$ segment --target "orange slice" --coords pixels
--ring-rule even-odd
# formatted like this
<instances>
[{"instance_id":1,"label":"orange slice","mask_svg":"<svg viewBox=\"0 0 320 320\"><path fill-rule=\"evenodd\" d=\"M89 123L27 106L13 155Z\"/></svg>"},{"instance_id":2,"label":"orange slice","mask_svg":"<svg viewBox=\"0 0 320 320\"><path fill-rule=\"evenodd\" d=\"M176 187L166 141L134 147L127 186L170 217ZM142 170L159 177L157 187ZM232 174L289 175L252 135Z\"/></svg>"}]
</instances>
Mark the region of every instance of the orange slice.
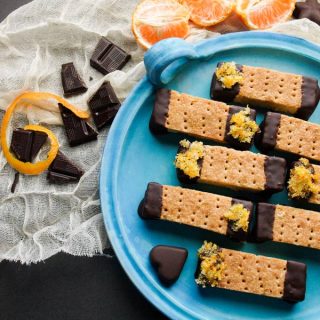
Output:
<instances>
[{"instance_id":1,"label":"orange slice","mask_svg":"<svg viewBox=\"0 0 320 320\"><path fill-rule=\"evenodd\" d=\"M237 13L241 16L245 24L251 29L265 29L269 28L278 23L286 21L290 18L295 7L296 0L237 0L237 4L236 9Z\"/></svg>"},{"instance_id":2,"label":"orange slice","mask_svg":"<svg viewBox=\"0 0 320 320\"><path fill-rule=\"evenodd\" d=\"M185 38L189 32L189 28L188 21L190 17L190 13L188 9L174 0L144 0L136 7L132 19L132 31L137 41L142 47L147 48L151 47L152 45L161 40L172 37Z\"/></svg>"},{"instance_id":3,"label":"orange slice","mask_svg":"<svg viewBox=\"0 0 320 320\"><path fill-rule=\"evenodd\" d=\"M203 26L205 27L214 25L225 20L232 12L235 6L235 0L180 0L180 4L181 3L187 7L188 7L191 12L191 18L190 18L193 22L199 26Z\"/></svg>"}]
</instances>

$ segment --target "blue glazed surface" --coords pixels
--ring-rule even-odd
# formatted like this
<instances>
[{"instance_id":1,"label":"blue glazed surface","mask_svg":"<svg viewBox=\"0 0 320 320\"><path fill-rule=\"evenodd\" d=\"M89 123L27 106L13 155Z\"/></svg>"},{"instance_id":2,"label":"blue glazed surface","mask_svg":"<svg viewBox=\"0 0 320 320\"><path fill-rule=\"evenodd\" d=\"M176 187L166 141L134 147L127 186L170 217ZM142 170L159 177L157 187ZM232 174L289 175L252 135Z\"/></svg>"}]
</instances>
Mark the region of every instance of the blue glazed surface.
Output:
<instances>
[{"instance_id":1,"label":"blue glazed surface","mask_svg":"<svg viewBox=\"0 0 320 320\"><path fill-rule=\"evenodd\" d=\"M137 210L138 205L143 196L148 182L153 181L165 184L179 185L173 164L178 142L183 136L172 134L156 138L149 132L148 125L154 99L154 87L145 77L127 99L116 118L110 131L102 162L100 185L101 202L107 232L117 255L123 267L133 282L152 303L172 319L243 319L320 319L320 252L310 249L274 243L256 244L243 244L233 243L228 239L210 232L190 228L161 221L143 221L138 217ZM203 42L194 47L184 44L179 56L179 40L164 41L147 53L145 59L152 82L159 86L167 82L166 87L209 99L209 90L213 71L218 61L235 61L242 64L261 66L320 78L320 52L319 47L297 38L263 32L247 32L224 36ZM305 262L308 267L307 292L305 301L294 305L274 299L233 292L215 288L203 290L198 288L193 280L196 263L196 252L205 239L216 242L224 247L275 257ZM166 244L187 247L189 256L179 280L170 288L166 288L161 285L149 263L148 254L152 247L159 244ZM219 188L197 186L198 189L239 197L238 193ZM271 200L275 203L290 204L284 192L274 196ZM320 123L320 107L309 121ZM263 118L260 112L258 120ZM319 211L317 207L312 208Z\"/></svg>"}]
</instances>

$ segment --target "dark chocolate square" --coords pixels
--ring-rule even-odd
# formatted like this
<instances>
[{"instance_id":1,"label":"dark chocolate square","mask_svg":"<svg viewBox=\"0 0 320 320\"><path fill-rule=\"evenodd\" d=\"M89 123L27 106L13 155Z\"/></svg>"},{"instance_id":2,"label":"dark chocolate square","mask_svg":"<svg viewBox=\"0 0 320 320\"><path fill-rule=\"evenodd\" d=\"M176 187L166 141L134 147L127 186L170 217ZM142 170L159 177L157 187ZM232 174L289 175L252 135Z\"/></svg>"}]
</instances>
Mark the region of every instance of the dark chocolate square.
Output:
<instances>
[{"instance_id":1,"label":"dark chocolate square","mask_svg":"<svg viewBox=\"0 0 320 320\"><path fill-rule=\"evenodd\" d=\"M116 95L110 82L104 82L98 90L90 99L88 103L89 107L90 107L93 119L98 129L102 129L105 126L111 124L119 109L121 104Z\"/></svg>"},{"instance_id":2,"label":"dark chocolate square","mask_svg":"<svg viewBox=\"0 0 320 320\"><path fill-rule=\"evenodd\" d=\"M71 147L79 145L97 139L98 134L95 129L91 126L84 120L78 117L72 112L61 104L59 104L60 111L65 128L68 140Z\"/></svg>"},{"instance_id":3,"label":"dark chocolate square","mask_svg":"<svg viewBox=\"0 0 320 320\"><path fill-rule=\"evenodd\" d=\"M68 97L71 96L83 93L87 91L87 87L77 71L73 63L71 62L72 63L63 64L62 66L61 75L62 83L64 91L64 96Z\"/></svg>"},{"instance_id":4,"label":"dark chocolate square","mask_svg":"<svg viewBox=\"0 0 320 320\"><path fill-rule=\"evenodd\" d=\"M129 60L131 56L118 46L113 43L106 38L102 37L97 45L93 54L90 60L90 65L96 69L100 72L105 75L116 70L120 70Z\"/></svg>"}]
</instances>

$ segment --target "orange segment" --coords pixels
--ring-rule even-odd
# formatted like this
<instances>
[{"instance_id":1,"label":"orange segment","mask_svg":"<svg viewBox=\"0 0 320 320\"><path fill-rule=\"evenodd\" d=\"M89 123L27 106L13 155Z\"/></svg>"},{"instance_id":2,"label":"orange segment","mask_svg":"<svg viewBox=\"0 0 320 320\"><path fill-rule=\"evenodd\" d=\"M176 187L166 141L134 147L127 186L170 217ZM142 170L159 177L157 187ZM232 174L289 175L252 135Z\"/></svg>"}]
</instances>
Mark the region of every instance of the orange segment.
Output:
<instances>
[{"instance_id":1,"label":"orange segment","mask_svg":"<svg viewBox=\"0 0 320 320\"><path fill-rule=\"evenodd\" d=\"M232 12L234 8L235 4L235 0L180 0L180 4L181 3L190 9L191 13L191 18L190 18L193 22L199 26L211 26L219 23L226 19Z\"/></svg>"},{"instance_id":2,"label":"orange segment","mask_svg":"<svg viewBox=\"0 0 320 320\"><path fill-rule=\"evenodd\" d=\"M278 23L286 21L290 18L295 7L296 0L237 0L237 5L236 9L237 13L241 16L246 25L251 29L265 29L269 28Z\"/></svg>"},{"instance_id":3,"label":"orange segment","mask_svg":"<svg viewBox=\"0 0 320 320\"><path fill-rule=\"evenodd\" d=\"M190 13L188 9L174 0L143 0L135 9L132 20L132 30L137 41L142 47L147 48L151 47L152 45L161 40L172 37L184 38L188 35L189 31L188 21L190 17Z\"/></svg>"}]
</instances>

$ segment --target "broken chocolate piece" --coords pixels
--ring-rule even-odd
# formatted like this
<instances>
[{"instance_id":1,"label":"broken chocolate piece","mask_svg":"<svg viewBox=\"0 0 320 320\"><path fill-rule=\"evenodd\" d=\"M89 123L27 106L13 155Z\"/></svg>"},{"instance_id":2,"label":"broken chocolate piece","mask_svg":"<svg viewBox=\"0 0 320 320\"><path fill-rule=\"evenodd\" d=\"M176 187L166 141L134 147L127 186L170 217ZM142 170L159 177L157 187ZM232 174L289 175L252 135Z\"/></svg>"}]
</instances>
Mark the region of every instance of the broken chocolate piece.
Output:
<instances>
[{"instance_id":1,"label":"broken chocolate piece","mask_svg":"<svg viewBox=\"0 0 320 320\"><path fill-rule=\"evenodd\" d=\"M83 175L83 171L73 163L63 154L59 151L55 159L49 168L49 173L48 171L47 179L52 183L56 183L60 184L79 181L82 175Z\"/></svg>"},{"instance_id":2,"label":"broken chocolate piece","mask_svg":"<svg viewBox=\"0 0 320 320\"><path fill-rule=\"evenodd\" d=\"M71 62L72 63L63 64L62 66L61 75L62 83L64 91L64 97L68 97L86 92L88 88L87 87L77 71L73 63Z\"/></svg>"},{"instance_id":3,"label":"broken chocolate piece","mask_svg":"<svg viewBox=\"0 0 320 320\"><path fill-rule=\"evenodd\" d=\"M119 47L104 37L102 37L99 42L90 60L90 65L96 69L100 72L105 75L116 70L120 70L127 62L132 57Z\"/></svg>"},{"instance_id":4,"label":"broken chocolate piece","mask_svg":"<svg viewBox=\"0 0 320 320\"><path fill-rule=\"evenodd\" d=\"M23 162L31 162L36 156L48 138L46 133L27 130L21 129L14 129L11 144L11 151L13 152L17 159Z\"/></svg>"},{"instance_id":5,"label":"broken chocolate piece","mask_svg":"<svg viewBox=\"0 0 320 320\"><path fill-rule=\"evenodd\" d=\"M151 250L150 255L150 261L152 265L155 269L161 282L168 286L172 284L177 281L180 275L183 268L188 255L188 251L186 249L172 246L158 245Z\"/></svg>"},{"instance_id":6,"label":"broken chocolate piece","mask_svg":"<svg viewBox=\"0 0 320 320\"><path fill-rule=\"evenodd\" d=\"M71 147L79 145L97 139L98 134L92 126L91 126L84 120L78 117L72 112L61 104L59 106L63 122L65 127L66 133L69 143Z\"/></svg>"},{"instance_id":7,"label":"broken chocolate piece","mask_svg":"<svg viewBox=\"0 0 320 320\"><path fill-rule=\"evenodd\" d=\"M11 187L11 193L14 193L19 182L20 176L19 172L16 172L15 175L14 180Z\"/></svg>"},{"instance_id":8,"label":"broken chocolate piece","mask_svg":"<svg viewBox=\"0 0 320 320\"><path fill-rule=\"evenodd\" d=\"M90 107L93 119L98 129L102 129L105 126L111 124L119 109L121 104L116 95L110 82L104 82L98 90L90 99L88 103L89 107Z\"/></svg>"},{"instance_id":9,"label":"broken chocolate piece","mask_svg":"<svg viewBox=\"0 0 320 320\"><path fill-rule=\"evenodd\" d=\"M294 13L293 11L293 16L298 19L307 18L312 21L320 25L320 3L316 0L307 0L304 2L300 2L296 3Z\"/></svg>"}]
</instances>

